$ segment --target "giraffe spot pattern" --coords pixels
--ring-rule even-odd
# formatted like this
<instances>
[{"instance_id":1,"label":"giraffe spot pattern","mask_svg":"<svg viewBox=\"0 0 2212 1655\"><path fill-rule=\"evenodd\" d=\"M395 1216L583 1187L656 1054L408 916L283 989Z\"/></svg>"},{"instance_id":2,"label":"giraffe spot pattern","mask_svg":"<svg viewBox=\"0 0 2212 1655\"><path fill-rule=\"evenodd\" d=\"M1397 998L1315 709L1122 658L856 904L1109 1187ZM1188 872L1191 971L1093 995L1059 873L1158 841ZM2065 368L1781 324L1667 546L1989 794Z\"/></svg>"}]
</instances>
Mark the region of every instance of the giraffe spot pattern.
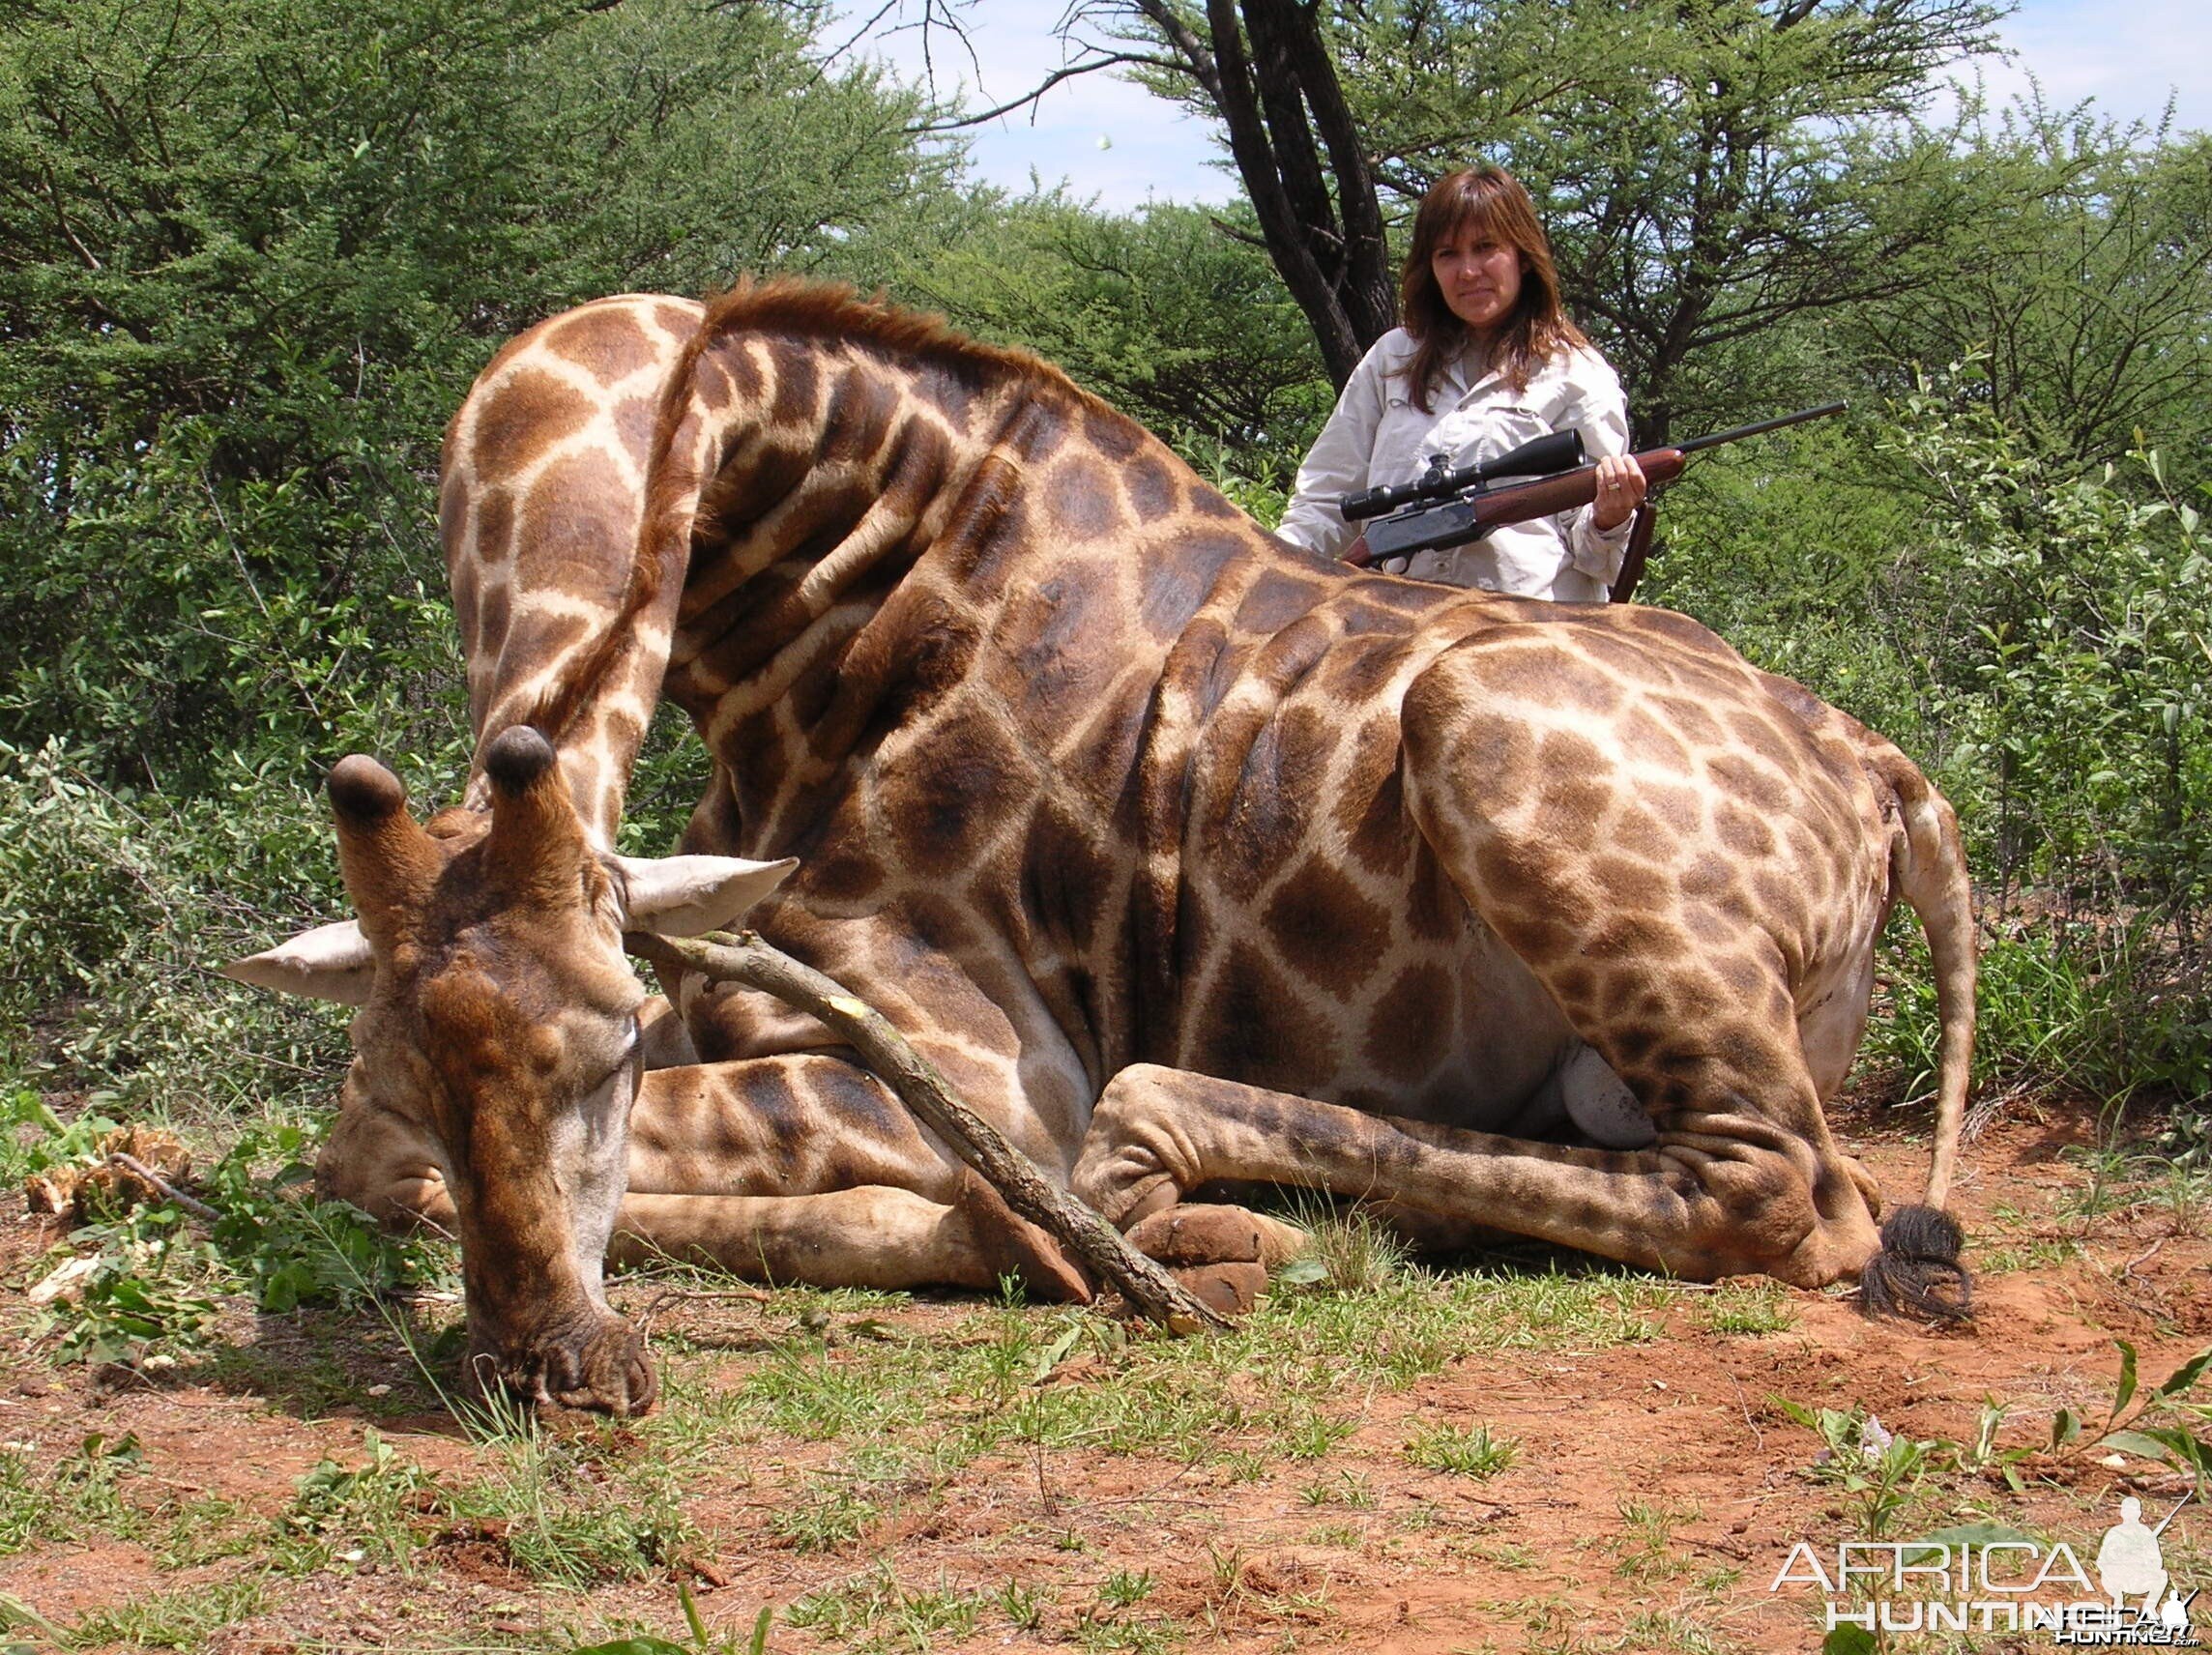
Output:
<instances>
[{"instance_id":1,"label":"giraffe spot pattern","mask_svg":"<svg viewBox=\"0 0 2212 1655\"><path fill-rule=\"evenodd\" d=\"M1438 1085L1489 1009L1483 950L1573 1007L1612 1008L1609 1051L1632 1050L1663 1109L1708 1095L1717 1067L1787 1087L1771 1041L1746 1037L1717 1055L1695 1037L1718 1003L1787 998L1774 958L1818 952L1808 893L1850 888L1853 913L1878 904L1883 875L1837 854L1887 831L1832 772L1859 761L1831 719L1817 745L1801 713L1691 622L1645 612L1587 614L1460 596L1272 555L1240 514L1129 421L1015 359L932 343L910 362L894 340L765 326L708 338L693 368L694 424L706 465L668 684L707 730L719 766L709 840L806 857L781 915L785 936L825 945L840 934L822 915L891 915L914 954L877 987L893 1008L967 1003L976 1012L943 1035L961 1076L1057 1097L1043 1047L1192 1061L1259 1084L1376 1102ZM620 595L610 520L565 527L527 508L498 521L495 485L473 492L476 568L455 589L477 630L521 629L484 682L487 703L533 654L548 669L591 648L588 617L538 597L549 585L588 612ZM588 484L539 421L498 422L488 394L472 428L485 457L523 461L571 495ZM634 397L593 434L637 466L648 400ZM627 707L578 720L599 744L633 741L642 713ZM615 327L591 376L606 384L628 346ZM507 360L509 389L533 371L521 354ZM1399 701L1422 738L1400 741ZM1041 1003L1061 1034L1023 1021Z\"/></svg>"},{"instance_id":2,"label":"giraffe spot pattern","mask_svg":"<svg viewBox=\"0 0 2212 1655\"><path fill-rule=\"evenodd\" d=\"M1248 589L1235 618L1234 626L1240 631L1262 635L1278 633L1308 615L1327 588L1299 572L1279 568L1267 568Z\"/></svg>"},{"instance_id":3,"label":"giraffe spot pattern","mask_svg":"<svg viewBox=\"0 0 2212 1655\"><path fill-rule=\"evenodd\" d=\"M544 343L552 353L586 369L603 385L611 386L654 364L657 358L656 349L640 325L626 313L610 307L605 313L577 317L549 331Z\"/></svg>"},{"instance_id":4,"label":"giraffe spot pattern","mask_svg":"<svg viewBox=\"0 0 2212 1655\"><path fill-rule=\"evenodd\" d=\"M1379 1076L1404 1089L1429 1076L1444 1063L1454 1024L1455 986L1448 973L1436 964L1410 967L1391 979L1379 1002L1379 1012L1366 1036L1361 1056Z\"/></svg>"},{"instance_id":5,"label":"giraffe spot pattern","mask_svg":"<svg viewBox=\"0 0 2212 1655\"><path fill-rule=\"evenodd\" d=\"M1149 451L1137 455L1122 471L1122 484L1132 516L1138 524L1150 525L1174 513L1179 508L1180 496L1174 474L1159 455Z\"/></svg>"},{"instance_id":6,"label":"giraffe spot pattern","mask_svg":"<svg viewBox=\"0 0 2212 1655\"><path fill-rule=\"evenodd\" d=\"M628 584L628 563L609 557L609 548L629 545L635 539L635 519L626 508L627 490L620 468L604 453L587 451L562 454L543 469L544 486L527 496L515 526L518 554L531 565L533 583L568 601L580 601L604 610L610 608Z\"/></svg>"},{"instance_id":7,"label":"giraffe spot pattern","mask_svg":"<svg viewBox=\"0 0 2212 1655\"><path fill-rule=\"evenodd\" d=\"M1025 797L1033 790L1034 771L995 720L968 708L946 716L917 759L910 783L883 798L882 804L898 862L924 876L950 876L963 872L1002 824L995 818L999 800Z\"/></svg>"},{"instance_id":8,"label":"giraffe spot pattern","mask_svg":"<svg viewBox=\"0 0 2212 1655\"><path fill-rule=\"evenodd\" d=\"M1273 959L1250 943L1238 942L1230 947L1208 995L1195 1015L1194 1047L1255 1086L1280 1089L1295 1079L1309 1088L1335 1073L1337 1051L1325 1018L1314 1015L1310 1002L1300 996Z\"/></svg>"},{"instance_id":9,"label":"giraffe spot pattern","mask_svg":"<svg viewBox=\"0 0 2212 1655\"><path fill-rule=\"evenodd\" d=\"M1349 877L1322 858L1309 857L1279 884L1262 915L1268 935L1287 964L1318 988L1338 988L1349 978L1361 981L1371 975L1384 955L1392 931L1390 914L1366 898Z\"/></svg>"},{"instance_id":10,"label":"giraffe spot pattern","mask_svg":"<svg viewBox=\"0 0 2212 1655\"><path fill-rule=\"evenodd\" d=\"M1053 530L1066 540L1079 544L1101 538L1120 524L1113 475L1092 456L1080 454L1057 464L1045 479L1044 492L1050 507Z\"/></svg>"},{"instance_id":11,"label":"giraffe spot pattern","mask_svg":"<svg viewBox=\"0 0 2212 1655\"><path fill-rule=\"evenodd\" d=\"M473 463L478 469L502 478L525 473L559 445L581 432L596 418L596 406L573 386L544 370L523 365L511 373L486 397L477 417L472 436Z\"/></svg>"}]
</instances>

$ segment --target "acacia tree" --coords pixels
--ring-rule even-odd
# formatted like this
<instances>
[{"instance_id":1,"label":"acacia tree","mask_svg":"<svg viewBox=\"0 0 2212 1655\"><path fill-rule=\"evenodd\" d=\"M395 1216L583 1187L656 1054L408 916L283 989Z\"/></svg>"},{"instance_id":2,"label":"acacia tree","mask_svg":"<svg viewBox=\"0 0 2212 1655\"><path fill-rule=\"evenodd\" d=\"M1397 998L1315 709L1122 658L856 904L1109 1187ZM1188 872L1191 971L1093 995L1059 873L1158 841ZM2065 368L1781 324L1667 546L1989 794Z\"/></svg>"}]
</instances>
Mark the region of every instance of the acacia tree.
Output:
<instances>
[{"instance_id":1,"label":"acacia tree","mask_svg":"<svg viewBox=\"0 0 2212 1655\"><path fill-rule=\"evenodd\" d=\"M1021 97L989 109L941 111L922 130L950 132L1032 104L1071 75L1127 70L1162 96L1190 104L1219 123L1253 210L1253 223L1218 221L1220 232L1263 247L1308 322L1332 380L1341 387L1368 346L1394 323L1395 284L1374 163L1338 73L1324 9L1310 0L1210 0L1202 8L1173 0L1075 0L1063 14L1059 29L1070 60ZM965 46L964 0L889 0L871 25L920 31L932 77L936 60L931 36L951 36Z\"/></svg>"},{"instance_id":2,"label":"acacia tree","mask_svg":"<svg viewBox=\"0 0 2212 1655\"><path fill-rule=\"evenodd\" d=\"M1059 26L1070 61L1019 98L985 111L943 111L922 130L947 132L1023 108L1073 74L1127 70L1162 96L1190 104L1219 123L1253 211L1251 222L1217 219L1219 232L1263 247L1310 326L1330 378L1341 387L1369 345L1394 323L1396 285L1374 162L1338 72L1325 10L1309 0L1208 0L1202 8L1173 0L1074 0ZM933 33L965 41L961 0L893 0L876 15L878 25L920 30L933 73L935 56L926 44Z\"/></svg>"},{"instance_id":3,"label":"acacia tree","mask_svg":"<svg viewBox=\"0 0 2212 1655\"><path fill-rule=\"evenodd\" d=\"M909 136L918 105L864 70L827 74L790 16L650 0L588 14L569 0L14 0L0 27L0 744L30 747L59 736L92 751L102 776L190 790L235 746L304 764L354 733L390 737L390 685L450 735L451 645L431 528L438 435L474 373L506 335L570 302L626 287L698 291L758 265L875 272L870 242L928 218L951 167Z\"/></svg>"},{"instance_id":4,"label":"acacia tree","mask_svg":"<svg viewBox=\"0 0 2212 1655\"><path fill-rule=\"evenodd\" d=\"M1895 293L1926 273L1907 256L1945 233L1948 136L1910 125L1941 67L1990 48L1994 0L1685 0L1656 8L1627 0L1076 0L1062 19L1073 73L1121 71L1219 123L1266 248L1338 383L1395 317L1387 229L1441 172L1481 155L1511 163L1548 212L1573 309L1603 335L1631 386L1644 438L1664 437L1684 401L1703 412L1709 393L1688 371L1698 356L1786 318ZM930 0L918 26L954 27L958 15Z\"/></svg>"},{"instance_id":5,"label":"acacia tree","mask_svg":"<svg viewBox=\"0 0 2212 1655\"><path fill-rule=\"evenodd\" d=\"M2033 202L2031 212L1981 216L1970 223L1960 254L1904 301L1863 306L1850 317L1844 335L1854 356L1884 390L1909 395L1925 376L1958 366L1957 389L2012 432L2026 450L2067 476L2120 459L2146 438L2185 479L2202 475L2204 442L2212 421L2212 136L2172 137L2093 120L2085 110L2053 112L2030 104L1974 139L1972 161L2007 194Z\"/></svg>"}]
</instances>

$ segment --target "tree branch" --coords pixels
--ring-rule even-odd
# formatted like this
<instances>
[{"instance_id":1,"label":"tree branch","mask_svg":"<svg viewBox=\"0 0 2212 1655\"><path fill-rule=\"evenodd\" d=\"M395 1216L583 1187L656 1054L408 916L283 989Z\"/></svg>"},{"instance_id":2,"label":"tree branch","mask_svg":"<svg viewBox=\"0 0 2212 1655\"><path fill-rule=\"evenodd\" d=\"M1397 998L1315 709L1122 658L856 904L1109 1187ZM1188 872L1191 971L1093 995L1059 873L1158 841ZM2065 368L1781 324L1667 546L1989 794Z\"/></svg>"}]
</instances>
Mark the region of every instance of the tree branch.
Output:
<instances>
[{"instance_id":1,"label":"tree branch","mask_svg":"<svg viewBox=\"0 0 2212 1655\"><path fill-rule=\"evenodd\" d=\"M1181 66L1147 54L1119 53L1103 56L1093 61L1063 67L1048 75L1032 91L1022 97L982 112L910 126L902 131L909 135L923 135L976 126L1001 117L1024 106L1033 104L1055 86L1065 80L1102 69L1131 64L1178 71Z\"/></svg>"},{"instance_id":2,"label":"tree branch","mask_svg":"<svg viewBox=\"0 0 2212 1655\"><path fill-rule=\"evenodd\" d=\"M1175 11L1161 0L1131 0L1137 11L1155 26L1183 58L1183 67L1199 83L1218 110L1222 106L1223 97L1219 67L1214 55Z\"/></svg>"},{"instance_id":3,"label":"tree branch","mask_svg":"<svg viewBox=\"0 0 2212 1655\"><path fill-rule=\"evenodd\" d=\"M775 996L814 1017L854 1048L916 1117L998 1191L1017 1213L1041 1227L1143 1313L1177 1333L1228 1325L1223 1318L1193 1296L1157 1263L1135 1251L1099 1214L1049 1181L1027 1156L967 1104L881 1013L850 995L837 983L747 932L694 939L627 937L625 944L649 960L665 953L713 980L733 981Z\"/></svg>"}]
</instances>

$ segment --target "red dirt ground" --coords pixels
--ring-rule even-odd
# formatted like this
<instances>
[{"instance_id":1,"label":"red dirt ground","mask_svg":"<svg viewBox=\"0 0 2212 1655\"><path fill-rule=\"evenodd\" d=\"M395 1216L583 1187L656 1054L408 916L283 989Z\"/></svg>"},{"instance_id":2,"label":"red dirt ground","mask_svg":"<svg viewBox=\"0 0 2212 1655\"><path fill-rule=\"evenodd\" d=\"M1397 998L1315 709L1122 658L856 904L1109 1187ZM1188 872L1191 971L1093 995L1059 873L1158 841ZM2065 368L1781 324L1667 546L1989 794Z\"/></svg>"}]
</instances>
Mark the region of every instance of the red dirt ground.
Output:
<instances>
[{"instance_id":1,"label":"red dirt ground","mask_svg":"<svg viewBox=\"0 0 2212 1655\"><path fill-rule=\"evenodd\" d=\"M1699 1292L1671 1292L1655 1341L1587 1352L1502 1353L1465 1360L1401 1390L1350 1390L1332 1403L1363 1423L1325 1458L1234 1474L1223 1465L1073 1452L975 1460L847 1550L806 1554L772 1540L764 1519L806 1444L770 1465L704 1477L689 1514L711 1544L660 1578L573 1592L516 1571L496 1525L471 1527L425 1508L413 1569L329 1567L302 1578L266 1573L261 1610L198 1644L220 1655L320 1649L566 1648L624 1618L680 1636L674 1577L686 1577L709 1622L744 1648L754 1614L888 1562L907 1590L1032 1583L1045 1598L1033 1627L987 1608L970 1631L905 1632L888 1618L837 1638L777 1623L769 1648L1212 1649L1342 1648L1416 1655L1476 1650L1818 1649L1818 1592L1770 1583L1800 1538L1832 1554L1859 1520L1850 1496L1805 1474L1820 1444L1769 1401L1871 1409L1897 1434L1971 1443L1985 1400L2006 1406L2005 1445L2041 1441L2058 1407L2101 1419L2117 1371L2115 1337L2138 1345L2146 1380L2157 1380L2212 1341L2202 1216L2140 1185L2087 1216L2080 1127L2024 1116L1998 1122L1971 1146L1956 1206L1985 1265L1971 1330L1941 1333L1866 1320L1837 1295L1783 1293L1792 1325L1763 1334L1712 1332ZM0 1437L44 1465L94 1433L137 1436L144 1468L122 1482L124 1497L147 1511L216 1499L278 1524L302 1477L325 1457L359 1466L370 1423L406 1458L446 1478L481 1473L483 1454L435 1417L370 1418L358 1404L248 1378L195 1383L55 1368L17 1333L0 1348ZM1899 1536L1983 1516L2070 1543L2086 1563L2127 1492L2161 1516L2189 1486L2163 1466L2086 1453L2029 1462L2025 1497L1968 1468L1929 1477ZM37 1540L0 1559L0 1592L67 1628L102 1610L266 1569L267 1549L164 1569L151 1541ZM1521 1443L1517 1464L1487 1481L1419 1469L1400 1450L1412 1424L1481 1421ZM1918 1186L1926 1153L1876 1111L1842 1111L1837 1125L1894 1192ZM719 1325L728 1347L692 1361L727 1364L734 1383L760 1361L760 1308L736 1300L685 1320L693 1339ZM2212 1584L2211 1522L2191 1505L2164 1536L2178 1585ZM8 1221L6 1301L16 1305L50 1234L29 1219ZM922 1336L953 1327L969 1307L917 1302L885 1318ZM2050 1649L2051 1635L1997 1633L1964 1643L1899 1640L1897 1648ZM1149 1576L1150 1592L1118 1617L1098 1608L1101 1585ZM364 1392L392 1355L366 1334L357 1378ZM1317 1478L1341 1477L1360 1497L1334 1504L1310 1497Z\"/></svg>"}]
</instances>

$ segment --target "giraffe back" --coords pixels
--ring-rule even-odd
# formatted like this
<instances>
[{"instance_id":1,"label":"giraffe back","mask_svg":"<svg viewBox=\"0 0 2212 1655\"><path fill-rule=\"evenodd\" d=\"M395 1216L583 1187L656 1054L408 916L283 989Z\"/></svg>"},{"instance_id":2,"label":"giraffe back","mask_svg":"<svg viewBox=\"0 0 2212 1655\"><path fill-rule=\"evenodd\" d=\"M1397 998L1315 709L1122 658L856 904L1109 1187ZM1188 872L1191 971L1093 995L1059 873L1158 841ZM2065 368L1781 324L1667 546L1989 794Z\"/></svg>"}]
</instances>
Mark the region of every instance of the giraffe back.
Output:
<instances>
[{"instance_id":1,"label":"giraffe back","mask_svg":"<svg viewBox=\"0 0 2212 1655\"><path fill-rule=\"evenodd\" d=\"M1674 745L1694 792L1704 743L1720 762L1764 767L1818 824L1795 853L1780 839L1764 879L1789 882L1794 857L1836 901L1800 907L1806 959L1826 958L1874 925L1885 852L1826 857L1836 840L1862 841L1874 810L1864 778L1811 750L1803 719L1712 634L1676 615L1500 599L1327 566L1263 533L1161 443L1034 358L962 341L930 323L817 287L776 282L733 294L711 312L669 384L641 563L685 567L666 685L704 734L719 767L700 829L731 853L798 856L801 870L760 919L766 933L885 994L925 1029L955 1015L884 963L887 933L932 958L1004 1021L1004 1053L1057 1047L1069 1077L1039 1141L1064 1142L1103 1080L1129 1062L1153 1061L1390 1113L1503 1123L1556 1063L1572 1031L1515 949L1473 913L1407 799L1402 717L1410 689L1455 649L1496 642L1509 688L1560 736L1620 745L1623 706L1641 699L1692 707L1693 737ZM1532 807L1556 779L1500 758L1500 808ZM702 1051L736 1057L764 1047L742 1028L702 1033ZM1718 831L1691 797L1683 837ZM1649 876L1655 889L1674 878L1672 842Z\"/></svg>"}]
</instances>

